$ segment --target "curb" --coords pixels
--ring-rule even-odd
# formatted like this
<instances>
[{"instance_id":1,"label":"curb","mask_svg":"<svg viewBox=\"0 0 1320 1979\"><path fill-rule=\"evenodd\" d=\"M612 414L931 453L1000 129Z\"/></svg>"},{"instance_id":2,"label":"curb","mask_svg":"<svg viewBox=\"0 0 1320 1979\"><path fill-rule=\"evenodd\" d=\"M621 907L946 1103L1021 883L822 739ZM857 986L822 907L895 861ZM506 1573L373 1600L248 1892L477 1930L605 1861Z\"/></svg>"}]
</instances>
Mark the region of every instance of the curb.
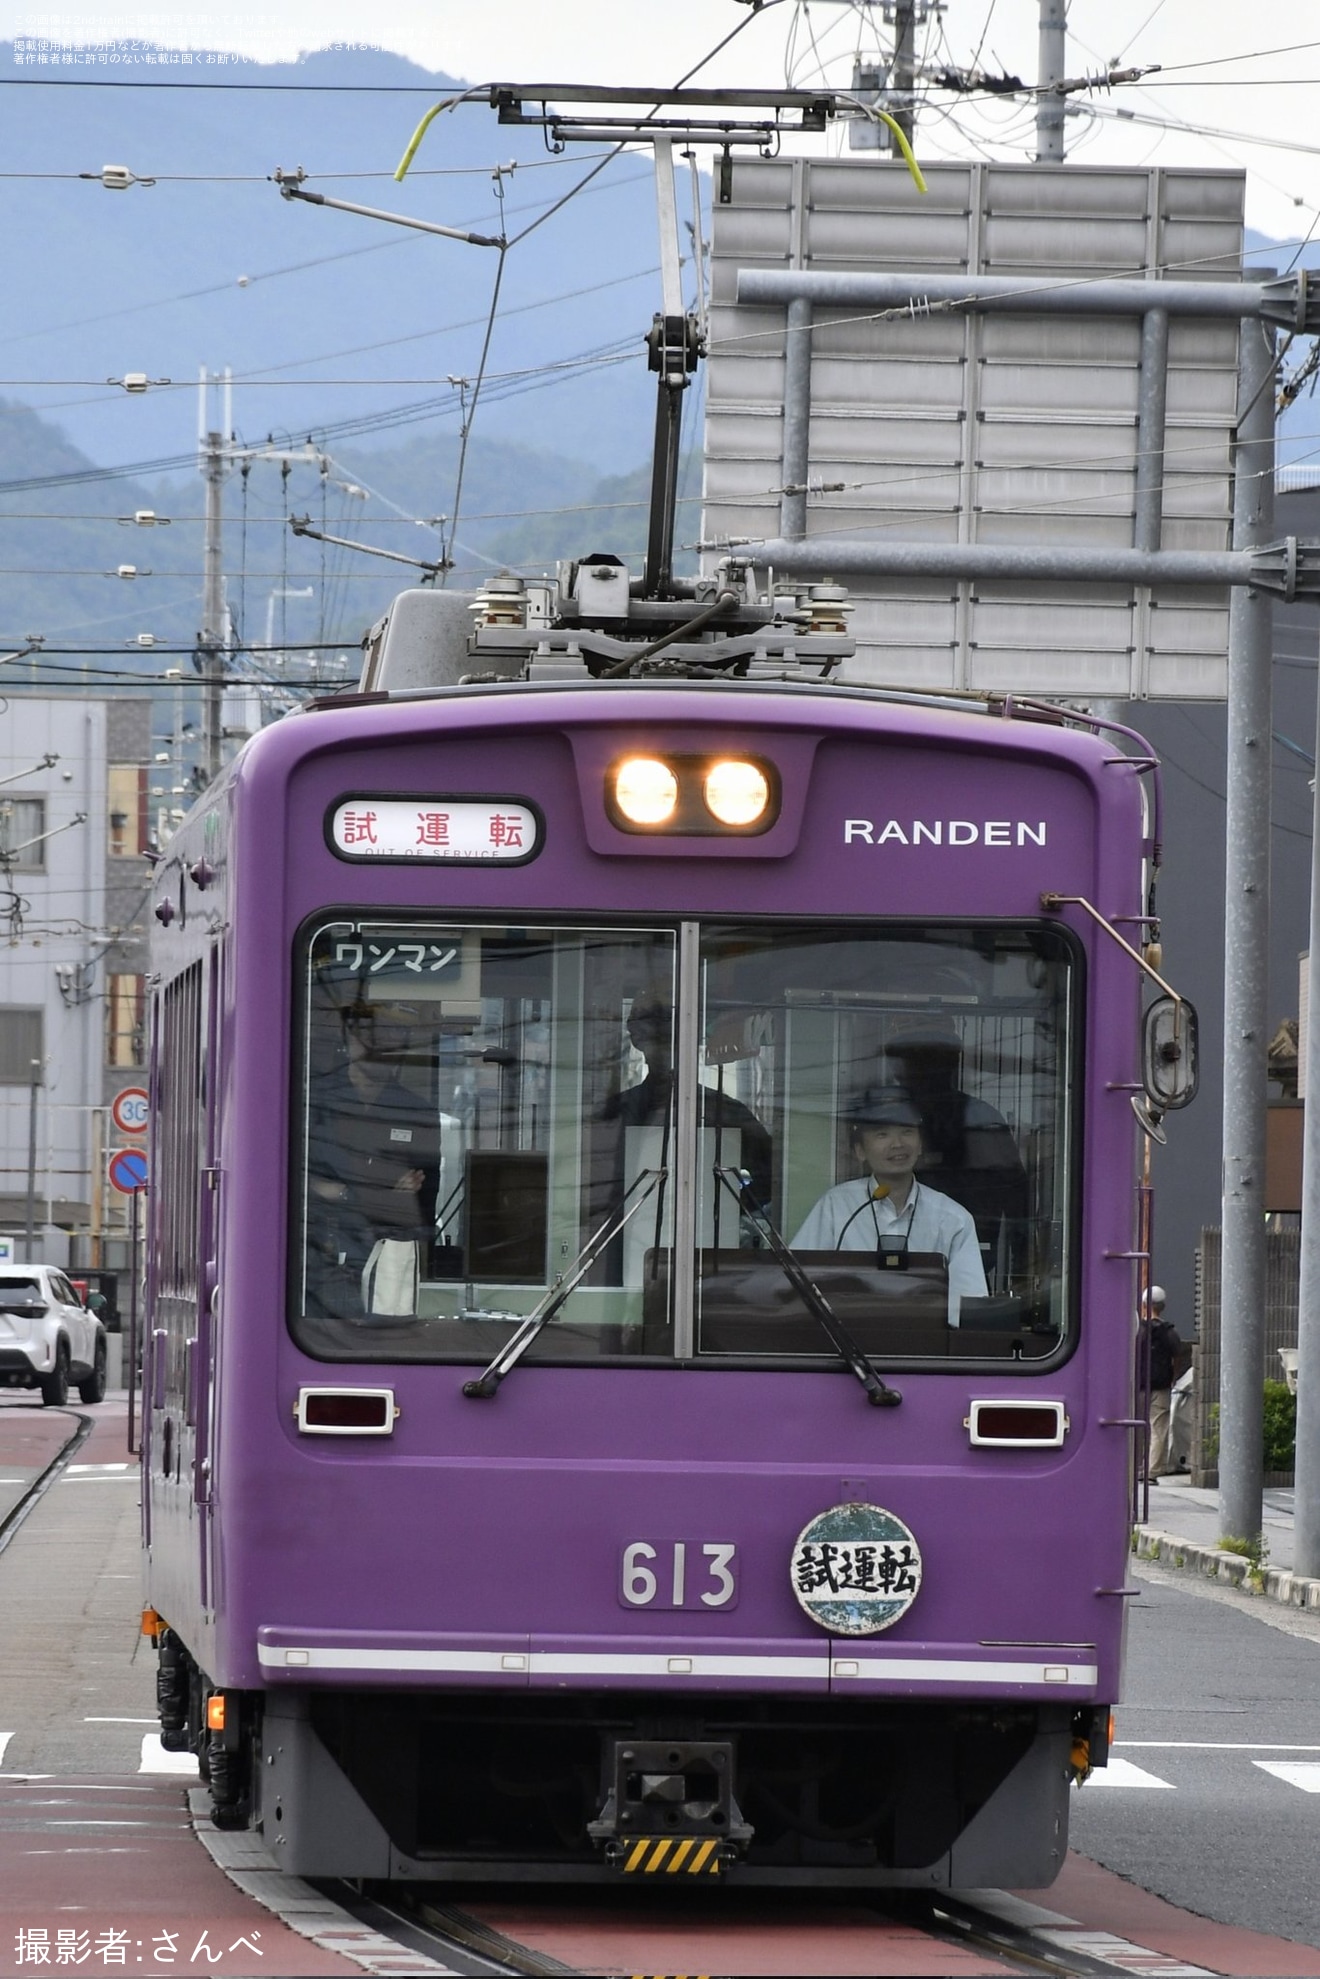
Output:
<instances>
[{"instance_id":1,"label":"curb","mask_svg":"<svg viewBox=\"0 0 1320 1979\"><path fill-rule=\"evenodd\" d=\"M1299 1575L1288 1569L1269 1567L1256 1571L1245 1556L1198 1544L1149 1526L1135 1528L1132 1551L1140 1558L1150 1560L1170 1569L1193 1573L1300 1610L1320 1613L1320 1579Z\"/></svg>"}]
</instances>

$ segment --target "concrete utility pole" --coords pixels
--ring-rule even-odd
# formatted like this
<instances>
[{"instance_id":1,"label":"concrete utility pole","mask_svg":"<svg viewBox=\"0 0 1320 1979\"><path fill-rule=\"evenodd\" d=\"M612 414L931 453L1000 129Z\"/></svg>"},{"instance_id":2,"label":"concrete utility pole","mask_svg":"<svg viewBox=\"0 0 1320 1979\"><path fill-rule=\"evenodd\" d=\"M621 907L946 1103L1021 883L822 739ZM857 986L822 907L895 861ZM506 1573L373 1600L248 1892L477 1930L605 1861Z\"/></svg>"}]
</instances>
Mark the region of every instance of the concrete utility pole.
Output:
<instances>
[{"instance_id":1,"label":"concrete utility pole","mask_svg":"<svg viewBox=\"0 0 1320 1979\"><path fill-rule=\"evenodd\" d=\"M913 141L915 120L912 100L915 86L915 34L916 0L896 0L894 11L895 43L892 76L892 87L895 99L893 115L910 145Z\"/></svg>"},{"instance_id":2,"label":"concrete utility pole","mask_svg":"<svg viewBox=\"0 0 1320 1979\"><path fill-rule=\"evenodd\" d=\"M1065 73L1066 39L1066 0L1039 0L1038 86L1036 129L1037 135L1037 162L1061 163L1064 158L1065 98L1049 88L1063 80Z\"/></svg>"},{"instance_id":3,"label":"concrete utility pole","mask_svg":"<svg viewBox=\"0 0 1320 1979\"><path fill-rule=\"evenodd\" d=\"M205 431L202 446L202 470L205 480L205 509L203 563L202 626L198 644L203 681L203 762L208 782L218 775L222 762L222 711L224 654L222 536L222 489L225 466L225 435L213 430Z\"/></svg>"},{"instance_id":4,"label":"concrete utility pole","mask_svg":"<svg viewBox=\"0 0 1320 1979\"><path fill-rule=\"evenodd\" d=\"M35 1238L35 1212L38 1096L42 1083L42 1060L35 1059L30 1062L29 1100L29 1126L25 1223L25 1260L32 1262Z\"/></svg>"},{"instance_id":5,"label":"concrete utility pole","mask_svg":"<svg viewBox=\"0 0 1320 1979\"><path fill-rule=\"evenodd\" d=\"M1295 1472L1295 1571L1302 1576L1320 1578L1320 1023L1311 1020L1308 1024L1304 1069L1303 1172L1300 1261ZM1307 976L1310 1011L1320 1013L1320 769L1313 778L1313 827L1311 880L1310 937ZM1318 677L1316 753L1320 763L1320 681Z\"/></svg>"},{"instance_id":6,"label":"concrete utility pole","mask_svg":"<svg viewBox=\"0 0 1320 1979\"><path fill-rule=\"evenodd\" d=\"M1271 806L1272 600L1266 592L1236 586L1230 597L1227 720L1225 994L1219 1510L1220 1537L1257 1538L1263 1526L1263 1370L1266 1245L1264 1188L1266 1142L1269 892ZM1244 322L1240 335L1233 531L1235 550L1268 544L1273 534L1275 333L1263 323Z\"/></svg>"}]
</instances>

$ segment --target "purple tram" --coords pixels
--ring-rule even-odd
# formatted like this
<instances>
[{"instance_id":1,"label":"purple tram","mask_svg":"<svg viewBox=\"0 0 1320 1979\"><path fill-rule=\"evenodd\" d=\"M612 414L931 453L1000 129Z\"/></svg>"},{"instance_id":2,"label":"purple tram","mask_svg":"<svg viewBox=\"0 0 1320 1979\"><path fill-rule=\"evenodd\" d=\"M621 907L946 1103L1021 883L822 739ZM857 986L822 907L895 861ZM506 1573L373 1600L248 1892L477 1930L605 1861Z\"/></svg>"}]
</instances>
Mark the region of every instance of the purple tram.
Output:
<instances>
[{"instance_id":1,"label":"purple tram","mask_svg":"<svg viewBox=\"0 0 1320 1979\"><path fill-rule=\"evenodd\" d=\"M254 1827L289 1872L379 1879L592 1881L632 1873L866 1886L1047 1885L1064 1859L1070 1782L1104 1760L1122 1666L1134 1418L1135 1106L1179 1104L1180 1003L1151 1006L1146 1102L1139 1081L1141 957L1156 849L1152 764L1062 710L916 697L829 681L845 642L835 590L764 597L746 572L717 632L698 586L671 603L581 604L615 570L583 563L572 595L502 579L476 598L406 592L369 638L363 687L262 732L197 806L156 869L148 1334L143 1381L146 1585L166 1746L196 1751L221 1826Z\"/></svg>"}]
</instances>

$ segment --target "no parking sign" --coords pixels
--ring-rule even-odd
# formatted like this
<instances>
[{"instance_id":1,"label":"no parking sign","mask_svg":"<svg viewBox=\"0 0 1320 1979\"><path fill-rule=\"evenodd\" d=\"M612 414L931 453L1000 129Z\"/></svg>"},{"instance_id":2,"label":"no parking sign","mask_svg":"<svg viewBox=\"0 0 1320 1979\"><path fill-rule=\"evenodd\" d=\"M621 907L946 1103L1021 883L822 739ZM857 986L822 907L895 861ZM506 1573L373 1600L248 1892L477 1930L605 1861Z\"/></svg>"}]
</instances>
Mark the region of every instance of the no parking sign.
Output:
<instances>
[{"instance_id":1,"label":"no parking sign","mask_svg":"<svg viewBox=\"0 0 1320 1979\"><path fill-rule=\"evenodd\" d=\"M111 1156L108 1168L108 1178L112 1187L122 1194L131 1195L146 1186L148 1167L146 1154L143 1150L131 1148L117 1150Z\"/></svg>"}]
</instances>

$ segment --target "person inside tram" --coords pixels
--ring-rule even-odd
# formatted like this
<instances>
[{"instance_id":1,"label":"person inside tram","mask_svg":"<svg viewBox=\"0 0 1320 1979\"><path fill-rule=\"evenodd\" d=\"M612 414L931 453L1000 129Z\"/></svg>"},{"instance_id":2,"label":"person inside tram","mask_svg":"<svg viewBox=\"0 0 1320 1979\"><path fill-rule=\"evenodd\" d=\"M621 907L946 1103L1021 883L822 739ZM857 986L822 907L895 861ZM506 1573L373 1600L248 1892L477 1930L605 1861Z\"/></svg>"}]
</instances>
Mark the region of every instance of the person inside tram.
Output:
<instances>
[{"instance_id":1,"label":"person inside tram","mask_svg":"<svg viewBox=\"0 0 1320 1979\"><path fill-rule=\"evenodd\" d=\"M414 1045L421 1013L413 1006L357 1004L341 1012L341 1034L330 1064L313 1081L308 1132L309 1293L322 1310L344 1316L412 1317L416 1313L422 1250L434 1234L440 1166L438 1123L433 1105L401 1076Z\"/></svg>"},{"instance_id":2,"label":"person inside tram","mask_svg":"<svg viewBox=\"0 0 1320 1979\"><path fill-rule=\"evenodd\" d=\"M658 992L646 992L634 998L626 1025L630 1041L646 1062L647 1072L640 1084L622 1089L607 1100L601 1117L618 1121L624 1127L658 1125L667 1117L673 1097L672 1010L668 999ZM705 1128L719 1128L740 1135L740 1162L751 1178L752 1191L759 1203L768 1203L772 1173L772 1139L764 1125L746 1105L723 1090L703 1083L700 1088L701 1123Z\"/></svg>"},{"instance_id":3,"label":"person inside tram","mask_svg":"<svg viewBox=\"0 0 1320 1979\"><path fill-rule=\"evenodd\" d=\"M945 1260L948 1276L950 1321L955 1324L961 1298L985 1298L988 1292L973 1215L950 1197L916 1178L923 1147L921 1114L904 1088L893 1085L865 1091L850 1114L850 1143L863 1173L831 1188L819 1198L792 1239L792 1249L799 1252L873 1252L880 1258L938 1255Z\"/></svg>"},{"instance_id":4,"label":"person inside tram","mask_svg":"<svg viewBox=\"0 0 1320 1979\"><path fill-rule=\"evenodd\" d=\"M962 1090L960 1079L963 1045L952 1019L937 1014L903 1019L892 1028L883 1051L895 1069L892 1075L916 1107L920 1118L923 1149L918 1171L922 1183L951 1197L973 1215L979 1241L993 1260L1003 1257L1014 1271L1023 1267L1031 1197L1027 1173L1009 1124L993 1105Z\"/></svg>"}]
</instances>

